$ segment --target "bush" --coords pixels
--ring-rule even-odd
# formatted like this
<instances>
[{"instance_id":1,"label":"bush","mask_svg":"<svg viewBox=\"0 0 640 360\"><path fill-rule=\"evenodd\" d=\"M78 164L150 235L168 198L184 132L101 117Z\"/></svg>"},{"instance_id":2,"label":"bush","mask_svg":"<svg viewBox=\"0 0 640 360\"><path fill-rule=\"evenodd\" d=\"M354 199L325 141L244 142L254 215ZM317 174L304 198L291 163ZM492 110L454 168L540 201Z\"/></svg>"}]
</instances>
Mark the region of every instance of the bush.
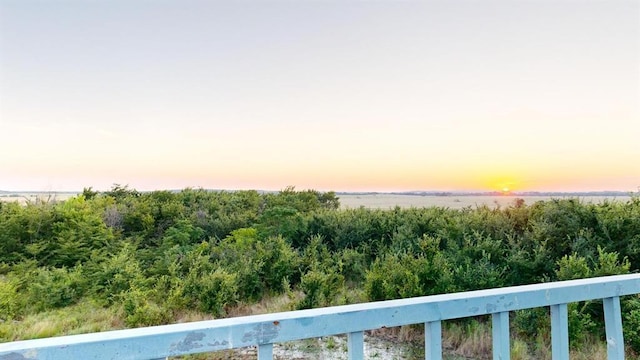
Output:
<instances>
[{"instance_id":1,"label":"bush","mask_svg":"<svg viewBox=\"0 0 640 360\"><path fill-rule=\"evenodd\" d=\"M453 288L450 266L441 253L436 253L429 258L424 255L415 256L407 254L389 255L375 261L365 276L365 292L370 301L376 301L421 296L450 292Z\"/></svg>"},{"instance_id":2,"label":"bush","mask_svg":"<svg viewBox=\"0 0 640 360\"><path fill-rule=\"evenodd\" d=\"M155 303L151 301L152 295L150 291L146 291L136 288L132 288L125 292L121 293L118 297L124 313L124 320L126 325L130 327L134 327L151 326L163 324L169 322L171 318L170 314Z\"/></svg>"},{"instance_id":3,"label":"bush","mask_svg":"<svg viewBox=\"0 0 640 360\"><path fill-rule=\"evenodd\" d=\"M24 282L25 301L26 301L25 307L36 312L69 306L79 301L84 295L88 285L83 275L81 265L69 270L63 268L55 269L38 268L25 277Z\"/></svg>"},{"instance_id":4,"label":"bush","mask_svg":"<svg viewBox=\"0 0 640 360\"><path fill-rule=\"evenodd\" d=\"M196 271L190 272L184 282L184 295L189 299L191 303L201 311L210 313L217 317L225 316L227 307L236 303L238 299L237 297L238 287L236 274L231 274L222 269L217 269L207 273L200 273Z\"/></svg>"},{"instance_id":5,"label":"bush","mask_svg":"<svg viewBox=\"0 0 640 360\"><path fill-rule=\"evenodd\" d=\"M11 279L7 279L3 277L0 277L0 322L10 320L14 318L17 314L19 309L18 304L18 299L17 284Z\"/></svg>"},{"instance_id":6,"label":"bush","mask_svg":"<svg viewBox=\"0 0 640 360\"><path fill-rule=\"evenodd\" d=\"M334 300L344 285L344 276L332 271L323 272L314 270L307 273L302 276L300 287L305 296L299 303L297 307L299 309L306 309L331 305Z\"/></svg>"},{"instance_id":7,"label":"bush","mask_svg":"<svg viewBox=\"0 0 640 360\"><path fill-rule=\"evenodd\" d=\"M514 312L513 325L517 333L525 338L534 339L539 335L543 333L546 337L546 340L550 341L551 328L549 308L545 307L546 308L535 308L519 310Z\"/></svg>"},{"instance_id":8,"label":"bush","mask_svg":"<svg viewBox=\"0 0 640 360\"><path fill-rule=\"evenodd\" d=\"M623 328L624 337L625 341L636 353L640 353L640 296L636 295L635 296L623 297L621 301Z\"/></svg>"},{"instance_id":9,"label":"bush","mask_svg":"<svg viewBox=\"0 0 640 360\"><path fill-rule=\"evenodd\" d=\"M595 334L599 334L604 328L603 324L598 324L594 319L590 311L590 307L592 304L602 308L601 302L582 302L580 303L571 303L567 304L568 316L568 330L569 340L572 348L577 348L590 339L590 335Z\"/></svg>"},{"instance_id":10,"label":"bush","mask_svg":"<svg viewBox=\"0 0 640 360\"><path fill-rule=\"evenodd\" d=\"M575 254L570 255L564 255L561 259L557 261L558 268L556 271L556 276L558 280L570 280L577 279L586 278L590 277L591 271L589 267L586 259Z\"/></svg>"},{"instance_id":11,"label":"bush","mask_svg":"<svg viewBox=\"0 0 640 360\"><path fill-rule=\"evenodd\" d=\"M338 263L338 268L340 272L346 279L354 284L360 284L364 279L367 268L366 259L366 255L363 253L353 249L345 249L340 253L334 256L339 256Z\"/></svg>"},{"instance_id":12,"label":"bush","mask_svg":"<svg viewBox=\"0 0 640 360\"><path fill-rule=\"evenodd\" d=\"M300 274L300 257L292 248L285 239L279 236L262 239L258 237L258 232L252 228L234 230L231 235L212 248L212 260L219 266L237 275L238 285L238 290L242 299L251 300L257 300L266 292L274 292L279 293L284 290L282 286L284 279L297 284Z\"/></svg>"},{"instance_id":13,"label":"bush","mask_svg":"<svg viewBox=\"0 0 640 360\"><path fill-rule=\"evenodd\" d=\"M456 291L466 291L501 287L505 285L504 275L505 270L492 263L489 256L485 255L482 259L473 261L469 259L464 260L463 263L457 266L453 269L453 277L452 281L455 286Z\"/></svg>"},{"instance_id":14,"label":"bush","mask_svg":"<svg viewBox=\"0 0 640 360\"><path fill-rule=\"evenodd\" d=\"M129 291L132 288L146 288L149 281L145 276L139 262L135 256L135 250L134 246L130 244L126 244L118 254L106 258L98 257L94 258L92 264L88 264L86 273L87 273L92 285L92 290L96 299L107 304L111 304L115 302L119 294Z\"/></svg>"}]
</instances>

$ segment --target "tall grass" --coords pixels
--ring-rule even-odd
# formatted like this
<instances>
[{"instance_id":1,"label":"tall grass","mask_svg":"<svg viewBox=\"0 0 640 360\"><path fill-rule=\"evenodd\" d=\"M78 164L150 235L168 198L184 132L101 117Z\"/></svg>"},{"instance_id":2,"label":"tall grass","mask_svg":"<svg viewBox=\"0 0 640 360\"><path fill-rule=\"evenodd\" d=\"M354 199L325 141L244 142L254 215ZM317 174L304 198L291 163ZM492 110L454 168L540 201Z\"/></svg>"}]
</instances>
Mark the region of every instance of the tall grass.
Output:
<instances>
[{"instance_id":1,"label":"tall grass","mask_svg":"<svg viewBox=\"0 0 640 360\"><path fill-rule=\"evenodd\" d=\"M0 323L0 341L12 341L42 338L56 336L98 332L125 328L123 320L117 309L109 308L104 308L91 302L84 302L74 305L59 309L32 314L26 316L19 321L13 320L7 321Z\"/></svg>"}]
</instances>

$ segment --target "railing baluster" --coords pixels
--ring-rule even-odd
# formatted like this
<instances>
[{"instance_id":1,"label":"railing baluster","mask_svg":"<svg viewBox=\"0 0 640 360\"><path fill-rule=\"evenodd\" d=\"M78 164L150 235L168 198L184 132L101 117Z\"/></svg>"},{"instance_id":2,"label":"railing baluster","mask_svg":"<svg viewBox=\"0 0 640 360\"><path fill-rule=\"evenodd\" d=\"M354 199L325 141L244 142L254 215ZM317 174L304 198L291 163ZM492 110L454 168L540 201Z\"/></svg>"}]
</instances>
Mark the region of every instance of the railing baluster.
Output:
<instances>
[{"instance_id":1,"label":"railing baluster","mask_svg":"<svg viewBox=\"0 0 640 360\"><path fill-rule=\"evenodd\" d=\"M258 352L258 360L272 360L273 358L273 344L261 344L263 345L258 345L257 354Z\"/></svg>"},{"instance_id":2,"label":"railing baluster","mask_svg":"<svg viewBox=\"0 0 640 360\"><path fill-rule=\"evenodd\" d=\"M605 298L603 300L605 319L607 348L608 360L624 360L625 356L624 351L624 345L622 324L620 302L620 298L616 295L615 297Z\"/></svg>"},{"instance_id":3,"label":"railing baluster","mask_svg":"<svg viewBox=\"0 0 640 360\"><path fill-rule=\"evenodd\" d=\"M442 360L442 336L441 321L434 321L425 323L425 360Z\"/></svg>"},{"instance_id":4,"label":"railing baluster","mask_svg":"<svg viewBox=\"0 0 640 360\"><path fill-rule=\"evenodd\" d=\"M510 350L509 327L509 312L501 312L499 313L492 313L492 320L493 360L510 360Z\"/></svg>"},{"instance_id":5,"label":"railing baluster","mask_svg":"<svg viewBox=\"0 0 640 360\"><path fill-rule=\"evenodd\" d=\"M352 332L348 334L348 360L360 360L364 359L364 334L361 330L360 332Z\"/></svg>"},{"instance_id":6,"label":"railing baluster","mask_svg":"<svg viewBox=\"0 0 640 360\"><path fill-rule=\"evenodd\" d=\"M552 338L552 360L565 360L569 359L569 348L568 325L568 315L567 304L550 305Z\"/></svg>"}]
</instances>

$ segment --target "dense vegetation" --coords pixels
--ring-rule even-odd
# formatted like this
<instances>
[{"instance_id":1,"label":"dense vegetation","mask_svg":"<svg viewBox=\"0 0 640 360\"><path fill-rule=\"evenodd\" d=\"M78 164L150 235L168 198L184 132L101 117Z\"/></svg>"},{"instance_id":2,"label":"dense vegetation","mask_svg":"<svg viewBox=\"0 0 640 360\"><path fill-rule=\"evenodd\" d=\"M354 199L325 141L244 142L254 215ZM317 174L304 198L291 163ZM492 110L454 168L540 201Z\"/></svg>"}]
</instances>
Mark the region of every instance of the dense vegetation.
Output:
<instances>
[{"instance_id":1,"label":"dense vegetation","mask_svg":"<svg viewBox=\"0 0 640 360\"><path fill-rule=\"evenodd\" d=\"M634 196L627 202L582 203L577 199L550 200L527 205L519 199L507 208L478 207L455 210L438 207L382 210L355 209L339 210L339 199L332 193L286 189L280 192L262 194L255 191L219 192L189 189L178 192L158 191L143 193L118 185L101 194L86 188L83 194L63 202L0 203L0 341L57 333L22 334L15 329L30 316L86 304L119 317L125 326L141 326L175 322L184 312L195 310L222 317L235 307L258 302L265 297L289 295L293 308L306 308L354 302L369 301L633 272L640 269L640 197ZM596 303L570 304L570 332L574 347L589 335L602 336L602 309ZM513 320L514 332L527 339L549 333L548 310L517 311ZM631 350L640 351L640 298L628 297L623 300L625 335Z\"/></svg>"}]
</instances>

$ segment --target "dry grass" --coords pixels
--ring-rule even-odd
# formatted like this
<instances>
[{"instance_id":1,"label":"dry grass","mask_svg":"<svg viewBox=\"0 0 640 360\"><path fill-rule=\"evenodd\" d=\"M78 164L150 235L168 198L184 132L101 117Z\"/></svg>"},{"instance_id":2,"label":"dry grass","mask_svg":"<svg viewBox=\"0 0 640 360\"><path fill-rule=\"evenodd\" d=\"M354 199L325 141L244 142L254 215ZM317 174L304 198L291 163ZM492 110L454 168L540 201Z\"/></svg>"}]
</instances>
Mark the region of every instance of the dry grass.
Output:
<instances>
[{"instance_id":1,"label":"dry grass","mask_svg":"<svg viewBox=\"0 0 640 360\"><path fill-rule=\"evenodd\" d=\"M484 323L473 320L469 322L447 324L443 332L443 336L442 341L444 350L448 353L467 358L490 359L492 352L492 344L491 329L489 325Z\"/></svg>"},{"instance_id":2,"label":"dry grass","mask_svg":"<svg viewBox=\"0 0 640 360\"><path fill-rule=\"evenodd\" d=\"M178 313L175 313L175 319L174 323L184 323L200 321L214 320L216 318L210 314L205 313L198 311L188 310L184 310Z\"/></svg>"},{"instance_id":3,"label":"dry grass","mask_svg":"<svg viewBox=\"0 0 640 360\"><path fill-rule=\"evenodd\" d=\"M67 307L63 309L54 310L26 316L26 317L19 321L10 321L0 324L0 341L11 341L42 338L55 336L97 332L117 329L121 329L125 327L121 317L111 309L106 309L88 302Z\"/></svg>"},{"instance_id":4,"label":"dry grass","mask_svg":"<svg viewBox=\"0 0 640 360\"><path fill-rule=\"evenodd\" d=\"M301 291L291 291L285 294L264 296L259 302L251 304L242 303L235 306L227 311L227 317L233 317L254 315L288 311L293 310L295 304L301 300L304 295Z\"/></svg>"},{"instance_id":5,"label":"dry grass","mask_svg":"<svg viewBox=\"0 0 640 360\"><path fill-rule=\"evenodd\" d=\"M605 343L594 338L590 340L581 345L579 349L575 349L570 352L570 358L574 360L607 360L607 348Z\"/></svg>"}]
</instances>

